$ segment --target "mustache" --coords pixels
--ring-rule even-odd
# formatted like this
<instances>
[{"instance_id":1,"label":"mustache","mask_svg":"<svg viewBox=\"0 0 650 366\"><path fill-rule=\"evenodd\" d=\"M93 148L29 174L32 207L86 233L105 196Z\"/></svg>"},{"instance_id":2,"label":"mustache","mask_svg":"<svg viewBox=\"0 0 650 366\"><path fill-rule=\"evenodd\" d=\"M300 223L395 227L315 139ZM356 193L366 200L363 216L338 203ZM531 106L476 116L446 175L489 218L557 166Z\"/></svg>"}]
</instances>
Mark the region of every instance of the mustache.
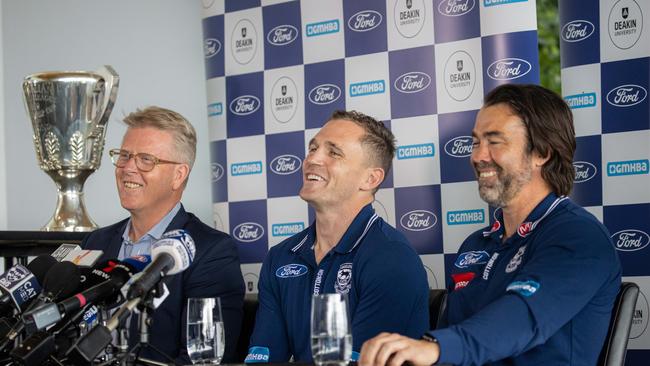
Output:
<instances>
[{"instance_id":1,"label":"mustache","mask_svg":"<svg viewBox=\"0 0 650 366\"><path fill-rule=\"evenodd\" d=\"M501 171L501 167L498 165L492 162L493 163L483 162L478 162L480 163L475 163L474 166L476 170L487 169L493 168L500 172Z\"/></svg>"}]
</instances>

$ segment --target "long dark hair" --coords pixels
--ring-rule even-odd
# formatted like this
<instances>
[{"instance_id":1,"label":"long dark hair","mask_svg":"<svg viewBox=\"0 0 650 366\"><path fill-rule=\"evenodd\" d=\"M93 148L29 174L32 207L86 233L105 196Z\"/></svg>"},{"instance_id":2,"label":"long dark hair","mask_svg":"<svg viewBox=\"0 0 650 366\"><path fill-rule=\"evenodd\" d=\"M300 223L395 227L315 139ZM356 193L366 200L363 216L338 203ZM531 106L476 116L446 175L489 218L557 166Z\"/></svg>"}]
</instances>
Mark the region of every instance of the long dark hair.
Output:
<instances>
[{"instance_id":1,"label":"long dark hair","mask_svg":"<svg viewBox=\"0 0 650 366\"><path fill-rule=\"evenodd\" d=\"M510 107L511 111L521 119L527 130L528 153L536 152L543 157L549 156L549 160L542 166L542 177L557 195L568 195L571 191L575 175L573 164L573 158L576 147L575 135L572 112L563 99L555 93L539 85L504 84L494 89L486 95L484 106L491 106L502 103Z\"/></svg>"}]
</instances>

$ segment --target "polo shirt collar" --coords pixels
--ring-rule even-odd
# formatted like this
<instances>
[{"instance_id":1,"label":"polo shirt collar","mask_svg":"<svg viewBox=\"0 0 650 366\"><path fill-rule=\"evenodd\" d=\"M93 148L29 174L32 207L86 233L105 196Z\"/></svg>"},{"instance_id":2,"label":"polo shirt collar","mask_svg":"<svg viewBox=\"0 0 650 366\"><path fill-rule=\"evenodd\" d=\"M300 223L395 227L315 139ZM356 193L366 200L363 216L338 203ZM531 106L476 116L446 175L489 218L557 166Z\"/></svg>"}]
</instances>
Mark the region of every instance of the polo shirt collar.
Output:
<instances>
[{"instance_id":1,"label":"polo shirt collar","mask_svg":"<svg viewBox=\"0 0 650 366\"><path fill-rule=\"evenodd\" d=\"M565 196L558 196L551 192L532 210L524 221L518 227L516 235L512 235L513 238L522 239L528 236L539 224L545 218L564 201L569 198ZM490 236L494 239L499 239L504 235L503 214L501 206L494 211L494 222L490 230L484 231L482 236L486 237Z\"/></svg>"},{"instance_id":2,"label":"polo shirt collar","mask_svg":"<svg viewBox=\"0 0 650 366\"><path fill-rule=\"evenodd\" d=\"M333 249L334 252L341 254L349 253L358 246L369 230L379 217L375 212L370 203L362 208L343 235L339 242ZM308 250L313 251L313 246L315 242L316 234L316 223L314 222L308 229L305 236L301 239L299 243L290 249L294 253L299 251Z\"/></svg>"}]
</instances>

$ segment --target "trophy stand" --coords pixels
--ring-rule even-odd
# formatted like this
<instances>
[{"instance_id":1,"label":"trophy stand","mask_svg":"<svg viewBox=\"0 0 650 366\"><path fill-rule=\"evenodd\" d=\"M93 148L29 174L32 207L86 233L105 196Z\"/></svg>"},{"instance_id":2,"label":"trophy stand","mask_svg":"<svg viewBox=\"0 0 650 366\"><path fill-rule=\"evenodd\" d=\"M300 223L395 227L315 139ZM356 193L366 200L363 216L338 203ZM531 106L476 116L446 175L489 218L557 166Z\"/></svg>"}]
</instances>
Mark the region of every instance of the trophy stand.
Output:
<instances>
[{"instance_id":1,"label":"trophy stand","mask_svg":"<svg viewBox=\"0 0 650 366\"><path fill-rule=\"evenodd\" d=\"M61 174L61 171L47 171L47 173L55 182L57 189L57 203L55 211L52 217L46 225L40 229L43 231L91 231L97 228L96 224L88 215L84 202L83 186L89 175L94 172L91 170L71 170Z\"/></svg>"}]
</instances>

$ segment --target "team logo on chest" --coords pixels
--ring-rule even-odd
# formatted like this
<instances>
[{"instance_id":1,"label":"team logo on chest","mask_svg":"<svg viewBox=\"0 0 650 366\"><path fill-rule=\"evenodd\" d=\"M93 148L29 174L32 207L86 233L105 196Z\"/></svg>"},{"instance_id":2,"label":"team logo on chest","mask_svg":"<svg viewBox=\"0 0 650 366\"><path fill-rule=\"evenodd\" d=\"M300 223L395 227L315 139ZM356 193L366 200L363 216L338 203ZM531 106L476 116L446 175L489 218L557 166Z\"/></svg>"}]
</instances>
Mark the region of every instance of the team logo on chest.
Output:
<instances>
[{"instance_id":1,"label":"team logo on chest","mask_svg":"<svg viewBox=\"0 0 650 366\"><path fill-rule=\"evenodd\" d=\"M519 267L522 262L522 258L524 254L526 249L526 245L525 245L521 247L520 247L517 252L512 258L506 267L505 271L506 273L510 273L514 271Z\"/></svg>"},{"instance_id":2,"label":"team logo on chest","mask_svg":"<svg viewBox=\"0 0 650 366\"><path fill-rule=\"evenodd\" d=\"M347 294L351 288L352 270L352 263L345 263L341 264L337 273L336 281L334 285L336 292L340 294Z\"/></svg>"}]
</instances>

